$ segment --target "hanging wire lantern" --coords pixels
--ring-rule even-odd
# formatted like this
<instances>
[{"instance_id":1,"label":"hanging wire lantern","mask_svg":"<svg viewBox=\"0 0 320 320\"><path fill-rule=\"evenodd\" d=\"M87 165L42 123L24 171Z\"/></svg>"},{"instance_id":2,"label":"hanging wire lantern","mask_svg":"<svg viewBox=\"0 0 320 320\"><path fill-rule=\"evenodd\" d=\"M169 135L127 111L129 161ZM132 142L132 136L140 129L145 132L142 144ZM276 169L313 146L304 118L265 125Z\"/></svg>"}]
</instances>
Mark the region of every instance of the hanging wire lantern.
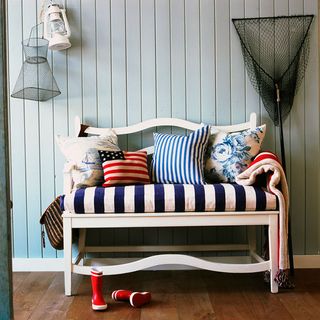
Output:
<instances>
[{"instance_id":1,"label":"hanging wire lantern","mask_svg":"<svg viewBox=\"0 0 320 320\"><path fill-rule=\"evenodd\" d=\"M45 101L61 94L47 60L48 40L41 37L31 37L33 30L39 25L32 27L29 38L22 41L22 44L25 56L25 60L21 68L20 73L11 95L13 98L17 98L38 101Z\"/></svg>"}]
</instances>

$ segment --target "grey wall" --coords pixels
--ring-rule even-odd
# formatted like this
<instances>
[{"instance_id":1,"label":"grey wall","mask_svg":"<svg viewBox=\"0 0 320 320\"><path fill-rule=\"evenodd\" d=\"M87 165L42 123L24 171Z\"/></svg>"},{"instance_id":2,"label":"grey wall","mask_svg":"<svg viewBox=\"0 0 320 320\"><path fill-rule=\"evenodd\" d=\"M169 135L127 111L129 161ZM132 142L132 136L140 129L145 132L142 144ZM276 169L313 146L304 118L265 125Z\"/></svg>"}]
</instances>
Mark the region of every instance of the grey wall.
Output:
<instances>
[{"instance_id":1,"label":"grey wall","mask_svg":"<svg viewBox=\"0 0 320 320\"><path fill-rule=\"evenodd\" d=\"M45 249L41 248L39 217L54 197L62 192L62 175L63 159L54 142L54 134L68 135L73 133L73 117L79 114L88 124L100 126L122 126L155 117L175 117L217 124L244 122L252 111L257 112L259 121L268 124L268 130L264 148L279 153L278 136L246 74L239 42L231 21L232 17L248 17L302 14L317 14L317 0L107 0L67 0L65 3L72 31L72 48L65 52L49 53L48 59L62 94L53 100L41 103L10 99L11 150L12 165L11 172L12 182L14 257L51 257L62 256L48 245ZM311 52L306 77L296 97L291 114L285 123L285 136L291 199L292 229L295 254L316 254L319 250L319 196L320 192L319 165L318 30L317 17L312 25ZM244 240L246 236L245 229L172 229L162 230L121 230L97 232L91 235L91 242L126 243L146 242L151 243L199 243L207 241L219 242ZM9 72L11 93L24 59L20 42L29 35L30 29L37 21L40 0L9 0L8 5L9 37ZM151 132L142 135L138 134L121 140L123 147L131 149L152 143Z\"/></svg>"}]
</instances>

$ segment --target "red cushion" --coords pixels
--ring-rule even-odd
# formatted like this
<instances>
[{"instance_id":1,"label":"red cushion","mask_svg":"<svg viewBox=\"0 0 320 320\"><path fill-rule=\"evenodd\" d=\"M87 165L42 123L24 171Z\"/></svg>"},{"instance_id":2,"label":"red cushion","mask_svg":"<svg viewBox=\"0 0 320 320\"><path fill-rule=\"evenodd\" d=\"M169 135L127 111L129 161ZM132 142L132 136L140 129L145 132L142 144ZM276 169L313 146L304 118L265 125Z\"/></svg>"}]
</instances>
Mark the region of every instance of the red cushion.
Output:
<instances>
[{"instance_id":1,"label":"red cushion","mask_svg":"<svg viewBox=\"0 0 320 320\"><path fill-rule=\"evenodd\" d=\"M123 152L124 158L126 159L119 159L103 161L102 165L104 174L104 181L103 186L106 187L117 185L142 184L146 184L150 183L150 181L147 166L147 153L144 151L138 151L136 152Z\"/></svg>"}]
</instances>

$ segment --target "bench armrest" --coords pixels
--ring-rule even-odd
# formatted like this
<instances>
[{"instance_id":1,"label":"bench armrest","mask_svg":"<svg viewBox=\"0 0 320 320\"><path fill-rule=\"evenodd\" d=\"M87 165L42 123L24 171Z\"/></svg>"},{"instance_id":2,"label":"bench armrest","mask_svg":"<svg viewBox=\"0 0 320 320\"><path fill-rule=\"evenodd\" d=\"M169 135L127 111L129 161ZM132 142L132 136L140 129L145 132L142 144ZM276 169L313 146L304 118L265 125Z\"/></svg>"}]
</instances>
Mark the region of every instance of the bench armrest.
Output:
<instances>
[{"instance_id":1,"label":"bench armrest","mask_svg":"<svg viewBox=\"0 0 320 320\"><path fill-rule=\"evenodd\" d=\"M75 164L71 162L66 162L64 166L63 173L63 177L64 185L63 190L64 194L72 193L71 192L73 188L74 184L74 182L72 176L72 170L75 169Z\"/></svg>"}]
</instances>

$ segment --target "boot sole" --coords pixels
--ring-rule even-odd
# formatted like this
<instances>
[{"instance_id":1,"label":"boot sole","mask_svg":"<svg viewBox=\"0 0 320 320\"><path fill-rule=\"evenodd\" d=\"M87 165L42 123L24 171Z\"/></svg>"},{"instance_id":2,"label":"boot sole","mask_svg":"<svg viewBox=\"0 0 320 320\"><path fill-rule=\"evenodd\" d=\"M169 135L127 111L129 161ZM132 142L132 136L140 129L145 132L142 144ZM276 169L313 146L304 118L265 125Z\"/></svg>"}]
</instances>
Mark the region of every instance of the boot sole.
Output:
<instances>
[{"instance_id":1,"label":"boot sole","mask_svg":"<svg viewBox=\"0 0 320 320\"><path fill-rule=\"evenodd\" d=\"M92 309L96 311L99 311L106 310L108 306L106 305L108 304L104 305L96 305L92 304Z\"/></svg>"}]
</instances>

